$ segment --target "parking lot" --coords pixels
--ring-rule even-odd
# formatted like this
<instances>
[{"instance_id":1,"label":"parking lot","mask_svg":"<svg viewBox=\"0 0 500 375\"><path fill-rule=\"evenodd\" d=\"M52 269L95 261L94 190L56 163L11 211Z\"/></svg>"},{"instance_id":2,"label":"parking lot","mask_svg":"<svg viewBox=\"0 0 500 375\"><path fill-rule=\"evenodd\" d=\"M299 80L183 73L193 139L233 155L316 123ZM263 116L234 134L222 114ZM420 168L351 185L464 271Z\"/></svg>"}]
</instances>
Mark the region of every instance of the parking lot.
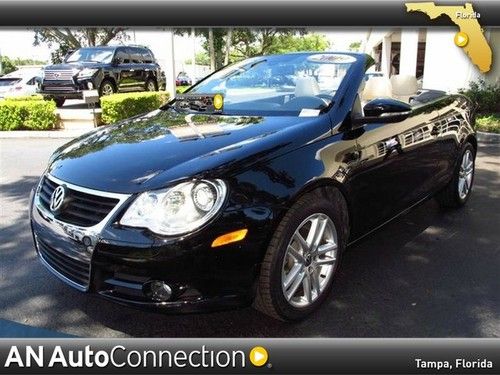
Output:
<instances>
[{"instance_id":1,"label":"parking lot","mask_svg":"<svg viewBox=\"0 0 500 375\"><path fill-rule=\"evenodd\" d=\"M268 337L500 337L500 295L499 291L500 247L500 144L480 143L474 192L467 206L460 211L442 212L432 199L349 249L330 300L316 313L303 322L292 324L277 322L249 308L208 314L186 315L164 315L145 312L117 305L90 295L83 294L67 286L51 275L36 258L29 227L27 207L29 192L44 169L50 153L67 139L0 139L1 196L0 201L0 318L82 337Z\"/></svg>"}]
</instances>

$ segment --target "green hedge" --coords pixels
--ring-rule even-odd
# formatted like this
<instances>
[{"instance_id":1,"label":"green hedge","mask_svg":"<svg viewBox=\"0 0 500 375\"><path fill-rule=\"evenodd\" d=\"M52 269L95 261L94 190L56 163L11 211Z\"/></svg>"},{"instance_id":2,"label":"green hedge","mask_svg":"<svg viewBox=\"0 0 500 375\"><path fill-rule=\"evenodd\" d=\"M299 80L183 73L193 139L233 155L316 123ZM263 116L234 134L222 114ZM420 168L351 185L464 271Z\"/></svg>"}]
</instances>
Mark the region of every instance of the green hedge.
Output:
<instances>
[{"instance_id":1,"label":"green hedge","mask_svg":"<svg viewBox=\"0 0 500 375\"><path fill-rule=\"evenodd\" d=\"M14 101L35 101L44 100L43 96L36 94L38 95L24 96L14 96L5 98L5 100Z\"/></svg>"},{"instance_id":2,"label":"green hedge","mask_svg":"<svg viewBox=\"0 0 500 375\"><path fill-rule=\"evenodd\" d=\"M55 103L51 101L38 100L34 99L28 100L17 100L6 99L1 101L0 102L0 130L21 130L25 129L32 130L45 130L54 128L57 121L55 112L56 108Z\"/></svg>"},{"instance_id":3,"label":"green hedge","mask_svg":"<svg viewBox=\"0 0 500 375\"><path fill-rule=\"evenodd\" d=\"M106 124L110 124L144 113L157 109L168 101L170 95L166 92L141 92L137 93L125 93L115 94L103 97L100 99L102 112L102 121Z\"/></svg>"},{"instance_id":4,"label":"green hedge","mask_svg":"<svg viewBox=\"0 0 500 375\"><path fill-rule=\"evenodd\" d=\"M494 113L490 114L478 115L476 119L476 130L486 132L490 132L500 134L500 113Z\"/></svg>"}]
</instances>

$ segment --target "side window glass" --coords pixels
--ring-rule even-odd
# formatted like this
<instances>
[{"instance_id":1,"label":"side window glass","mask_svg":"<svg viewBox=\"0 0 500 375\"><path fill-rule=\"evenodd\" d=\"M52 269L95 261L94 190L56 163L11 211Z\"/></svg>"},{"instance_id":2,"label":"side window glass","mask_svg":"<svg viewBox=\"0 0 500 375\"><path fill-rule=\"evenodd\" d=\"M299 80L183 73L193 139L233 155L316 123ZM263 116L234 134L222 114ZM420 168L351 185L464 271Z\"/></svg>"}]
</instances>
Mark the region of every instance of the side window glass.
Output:
<instances>
[{"instance_id":1,"label":"side window glass","mask_svg":"<svg viewBox=\"0 0 500 375\"><path fill-rule=\"evenodd\" d=\"M131 63L136 64L142 64L143 62L140 49L135 48L131 48L129 51L131 62Z\"/></svg>"},{"instance_id":2,"label":"side window glass","mask_svg":"<svg viewBox=\"0 0 500 375\"><path fill-rule=\"evenodd\" d=\"M129 64L130 62L130 58L128 53L126 53L126 51L122 49L118 49L116 53L116 58L119 58L122 63L125 64Z\"/></svg>"},{"instance_id":3,"label":"side window glass","mask_svg":"<svg viewBox=\"0 0 500 375\"><path fill-rule=\"evenodd\" d=\"M142 53L142 55L144 63L150 64L154 62L154 60L151 54L148 50L143 50Z\"/></svg>"},{"instance_id":4,"label":"side window glass","mask_svg":"<svg viewBox=\"0 0 500 375\"><path fill-rule=\"evenodd\" d=\"M36 80L35 76L34 78L33 78L26 82L27 85L34 85Z\"/></svg>"}]
</instances>

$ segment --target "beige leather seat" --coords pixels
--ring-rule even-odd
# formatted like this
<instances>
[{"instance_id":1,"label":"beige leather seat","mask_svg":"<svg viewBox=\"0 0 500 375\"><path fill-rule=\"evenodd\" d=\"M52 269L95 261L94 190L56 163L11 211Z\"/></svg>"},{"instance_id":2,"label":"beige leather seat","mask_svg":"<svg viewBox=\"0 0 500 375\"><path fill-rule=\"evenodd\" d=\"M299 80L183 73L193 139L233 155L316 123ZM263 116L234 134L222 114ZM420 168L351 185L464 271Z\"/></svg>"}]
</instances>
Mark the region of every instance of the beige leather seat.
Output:
<instances>
[{"instance_id":1,"label":"beige leather seat","mask_svg":"<svg viewBox=\"0 0 500 375\"><path fill-rule=\"evenodd\" d=\"M384 77L372 77L367 81L363 91L362 98L361 98L363 102L367 102L374 99L379 98L388 98L392 97L392 87L391 82L388 78Z\"/></svg>"},{"instance_id":2,"label":"beige leather seat","mask_svg":"<svg viewBox=\"0 0 500 375\"><path fill-rule=\"evenodd\" d=\"M409 75L393 75L390 80L392 87L392 98L408 103L411 96L417 95L418 87L418 83L416 77Z\"/></svg>"},{"instance_id":3,"label":"beige leather seat","mask_svg":"<svg viewBox=\"0 0 500 375\"><path fill-rule=\"evenodd\" d=\"M315 96L320 94L320 88L318 83L314 77L301 77L296 79L295 93L295 97L306 97Z\"/></svg>"}]
</instances>

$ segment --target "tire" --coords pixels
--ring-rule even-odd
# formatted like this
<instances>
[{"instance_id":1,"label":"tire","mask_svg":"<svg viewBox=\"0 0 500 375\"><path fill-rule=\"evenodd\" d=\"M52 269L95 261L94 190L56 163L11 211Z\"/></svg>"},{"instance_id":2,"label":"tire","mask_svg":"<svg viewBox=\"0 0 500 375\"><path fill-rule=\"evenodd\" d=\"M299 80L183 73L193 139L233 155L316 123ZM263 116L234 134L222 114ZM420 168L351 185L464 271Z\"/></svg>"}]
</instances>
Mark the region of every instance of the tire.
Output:
<instances>
[{"instance_id":1,"label":"tire","mask_svg":"<svg viewBox=\"0 0 500 375\"><path fill-rule=\"evenodd\" d=\"M152 92L158 91L158 86L155 80L150 78L146 81L145 87L145 91Z\"/></svg>"},{"instance_id":2,"label":"tire","mask_svg":"<svg viewBox=\"0 0 500 375\"><path fill-rule=\"evenodd\" d=\"M55 103L57 108L61 108L64 104L66 99L62 98L55 98L53 99Z\"/></svg>"},{"instance_id":3,"label":"tire","mask_svg":"<svg viewBox=\"0 0 500 375\"><path fill-rule=\"evenodd\" d=\"M335 275L340 265L341 257L347 243L349 232L348 208L345 200L338 189L331 187L322 187L304 195L291 207L279 224L269 244L261 266L256 295L253 306L258 310L276 319L284 321L294 321L303 319L319 307L328 296L332 288ZM303 247L299 246L300 242L295 240L298 229L304 230L302 238L310 231L313 225L308 228L304 226L316 217L326 224L324 233L328 238L328 233L332 233L331 242L327 241L317 249L329 249L336 241L336 250L324 255L323 259L308 256ZM294 253L302 253L303 263L289 253L289 247L299 250ZM302 267L312 273L297 271L297 278L290 277L296 267L299 271ZM307 288L305 282L309 278L308 285L314 285L310 294L306 293ZM317 266L317 261L326 261L333 264ZM300 283L297 291L293 292L296 280ZM299 281L304 273L303 281ZM313 280L320 280L317 284ZM287 287L287 283L292 286Z\"/></svg>"},{"instance_id":4,"label":"tire","mask_svg":"<svg viewBox=\"0 0 500 375\"><path fill-rule=\"evenodd\" d=\"M117 92L116 86L111 80L107 79L105 80L103 80L99 88L99 97L105 96L113 94Z\"/></svg>"},{"instance_id":5,"label":"tire","mask_svg":"<svg viewBox=\"0 0 500 375\"><path fill-rule=\"evenodd\" d=\"M471 195L474 180L475 168L475 161L476 151L472 144L469 143L465 143L460 153L460 156L457 162L452 178L448 184L441 192L437 194L436 198L440 206L445 209L456 208L463 207ZM470 168L466 168L465 162L466 155L469 155L469 162ZM467 190L465 193L463 187L467 185ZM467 173L470 169L470 175Z\"/></svg>"}]
</instances>

